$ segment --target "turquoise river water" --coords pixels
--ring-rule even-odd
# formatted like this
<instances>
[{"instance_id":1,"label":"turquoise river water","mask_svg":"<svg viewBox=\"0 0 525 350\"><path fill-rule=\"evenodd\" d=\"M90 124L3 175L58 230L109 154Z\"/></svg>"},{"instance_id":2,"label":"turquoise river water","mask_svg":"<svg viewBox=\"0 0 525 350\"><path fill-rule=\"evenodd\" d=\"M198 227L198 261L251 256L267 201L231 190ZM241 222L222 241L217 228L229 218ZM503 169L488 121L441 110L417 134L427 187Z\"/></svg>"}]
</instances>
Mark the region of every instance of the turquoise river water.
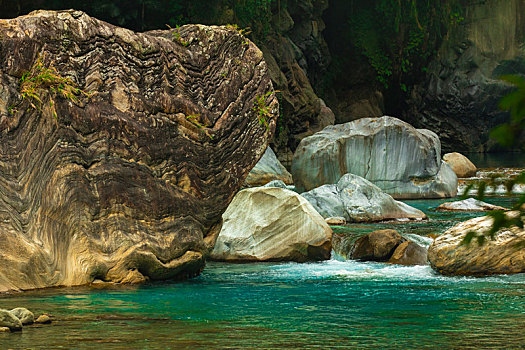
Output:
<instances>
[{"instance_id":1,"label":"turquoise river water","mask_svg":"<svg viewBox=\"0 0 525 350\"><path fill-rule=\"evenodd\" d=\"M27 326L22 333L0 334L0 349L278 349L282 348L325 349L525 349L525 274L482 278L444 277L433 272L429 266L406 267L377 263L346 261L335 257L328 261L316 263L275 263L241 264L209 263L200 277L183 282L149 284L137 287L91 288L62 288L0 296L0 308L26 307L38 314L44 312L52 314L56 321L51 325ZM392 227L426 245L432 240L425 235L441 233L458 222L481 214L463 213L439 213L431 210L445 200L420 200L407 202L425 211L430 220L419 222L396 222L338 227L333 230L338 234L373 231L378 228ZM512 199L492 196L487 202L508 206Z\"/></svg>"}]
</instances>

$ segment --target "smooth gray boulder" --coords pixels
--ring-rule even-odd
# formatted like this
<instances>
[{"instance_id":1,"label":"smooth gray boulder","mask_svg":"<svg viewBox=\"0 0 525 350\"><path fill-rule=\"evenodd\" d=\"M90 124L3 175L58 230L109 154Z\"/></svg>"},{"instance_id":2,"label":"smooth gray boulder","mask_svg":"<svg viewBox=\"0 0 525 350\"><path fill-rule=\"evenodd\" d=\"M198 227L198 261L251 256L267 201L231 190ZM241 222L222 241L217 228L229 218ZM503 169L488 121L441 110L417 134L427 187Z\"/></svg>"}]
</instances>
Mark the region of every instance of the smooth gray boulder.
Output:
<instances>
[{"instance_id":1,"label":"smooth gray boulder","mask_svg":"<svg viewBox=\"0 0 525 350\"><path fill-rule=\"evenodd\" d=\"M33 324L35 319L34 315L32 312L25 308L20 307L18 308L12 309L10 312L16 317L20 320L23 325Z\"/></svg>"},{"instance_id":2,"label":"smooth gray boulder","mask_svg":"<svg viewBox=\"0 0 525 350\"><path fill-rule=\"evenodd\" d=\"M12 331L18 331L22 329L22 324L20 320L8 310L0 309L0 327L7 327Z\"/></svg>"},{"instance_id":3,"label":"smooth gray boulder","mask_svg":"<svg viewBox=\"0 0 525 350\"><path fill-rule=\"evenodd\" d=\"M402 202L394 200L391 196L383 192L381 189L362 177L352 174L346 174L334 185L325 185L301 194L304 198L310 202L317 212L325 218L336 217L342 217L349 222L369 222L403 218L416 219L423 219L427 216L421 211Z\"/></svg>"},{"instance_id":4,"label":"smooth gray boulder","mask_svg":"<svg viewBox=\"0 0 525 350\"><path fill-rule=\"evenodd\" d=\"M435 209L441 211L480 211L503 210L507 210L507 208L490 204L473 198L469 198L467 199L458 201L448 202L442 204Z\"/></svg>"},{"instance_id":5,"label":"smooth gray boulder","mask_svg":"<svg viewBox=\"0 0 525 350\"><path fill-rule=\"evenodd\" d=\"M329 126L317 133L302 140L293 156L292 173L297 190L310 190L326 184L335 184L345 173L352 173L363 177L375 184L387 193L398 199L451 197L457 195L457 177L450 167L441 161L441 146L438 136L430 130L416 129L410 125L396 118L386 116L379 118L364 118L344 124Z\"/></svg>"},{"instance_id":6,"label":"smooth gray boulder","mask_svg":"<svg viewBox=\"0 0 525 350\"><path fill-rule=\"evenodd\" d=\"M248 175L245 181L245 185L250 187L261 186L275 180L279 180L290 186L293 183L292 176L281 163L280 163L272 149L268 147L262 157Z\"/></svg>"},{"instance_id":7,"label":"smooth gray boulder","mask_svg":"<svg viewBox=\"0 0 525 350\"><path fill-rule=\"evenodd\" d=\"M240 191L235 197L223 216L223 224L213 249L210 254L210 258L214 260L244 262L257 261L290 261L325 260L330 258L331 248L332 230L325 221L315 210L308 201L296 193L286 189L271 187L256 187Z\"/></svg>"}]
</instances>

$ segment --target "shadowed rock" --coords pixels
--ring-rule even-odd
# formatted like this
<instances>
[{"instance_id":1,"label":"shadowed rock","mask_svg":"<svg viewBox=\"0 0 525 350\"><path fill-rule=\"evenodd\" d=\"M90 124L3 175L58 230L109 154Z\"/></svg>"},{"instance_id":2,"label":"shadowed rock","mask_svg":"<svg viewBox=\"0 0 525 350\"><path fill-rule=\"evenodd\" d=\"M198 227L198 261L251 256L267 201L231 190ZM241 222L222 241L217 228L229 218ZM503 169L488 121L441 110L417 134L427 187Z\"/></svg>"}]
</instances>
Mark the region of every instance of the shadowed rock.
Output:
<instances>
[{"instance_id":1,"label":"shadowed rock","mask_svg":"<svg viewBox=\"0 0 525 350\"><path fill-rule=\"evenodd\" d=\"M279 180L283 182L287 185L291 185L293 183L292 176L281 163L280 163L272 149L268 146L263 156L251 171L246 179L245 184L251 187L265 185L273 181L277 181Z\"/></svg>"},{"instance_id":2,"label":"shadowed rock","mask_svg":"<svg viewBox=\"0 0 525 350\"><path fill-rule=\"evenodd\" d=\"M391 257L395 249L405 240L397 231L389 229L384 230L379 230L363 236L356 241L351 254L351 258L354 259L368 261L386 261Z\"/></svg>"},{"instance_id":3,"label":"shadowed rock","mask_svg":"<svg viewBox=\"0 0 525 350\"><path fill-rule=\"evenodd\" d=\"M417 265L427 265L427 249L421 246L414 242L410 241L405 241L398 246L390 258L388 262L393 264L410 266Z\"/></svg>"},{"instance_id":4,"label":"shadowed rock","mask_svg":"<svg viewBox=\"0 0 525 350\"><path fill-rule=\"evenodd\" d=\"M125 283L136 283L151 279L187 278L198 274L204 266L205 240L244 181L247 174L263 154L274 128L278 105L261 51L234 29L191 25L175 30L137 33L105 23L78 11L36 11L28 15L10 20L0 20L0 223L0 291L91 283L95 279ZM18 91L19 79L40 59L45 67L53 66L64 77L68 77L91 96L78 95L77 99L63 98L45 86L37 91L43 103L35 108ZM257 98L264 96L270 114L262 115L253 109ZM259 118L268 118L269 129L259 123Z\"/></svg>"}]
</instances>

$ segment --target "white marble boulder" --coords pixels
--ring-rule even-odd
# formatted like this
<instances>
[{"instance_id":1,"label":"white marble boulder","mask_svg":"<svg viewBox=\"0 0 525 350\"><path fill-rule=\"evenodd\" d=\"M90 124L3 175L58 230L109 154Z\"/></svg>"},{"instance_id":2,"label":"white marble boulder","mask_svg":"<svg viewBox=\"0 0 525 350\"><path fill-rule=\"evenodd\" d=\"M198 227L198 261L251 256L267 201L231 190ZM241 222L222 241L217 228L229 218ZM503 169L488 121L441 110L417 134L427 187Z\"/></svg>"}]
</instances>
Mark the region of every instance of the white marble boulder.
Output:
<instances>
[{"instance_id":1,"label":"white marble boulder","mask_svg":"<svg viewBox=\"0 0 525 350\"><path fill-rule=\"evenodd\" d=\"M393 199L390 195L384 193L381 189L362 177L352 174L345 174L336 184L330 185L324 185L308 192L302 193L302 196L308 200L313 206L324 218L337 217L342 217L349 222L371 222L392 219L399 219L403 218L416 219L423 219L427 217L423 212L404 203Z\"/></svg>"},{"instance_id":2,"label":"white marble boulder","mask_svg":"<svg viewBox=\"0 0 525 350\"><path fill-rule=\"evenodd\" d=\"M332 230L322 217L315 210L309 202L296 193L286 189L271 187L256 187L240 191L235 197L223 216L223 224L213 249L209 255L212 260L243 262L268 261L295 261L300 262L312 260L325 260L330 258L332 245Z\"/></svg>"},{"instance_id":3,"label":"white marble boulder","mask_svg":"<svg viewBox=\"0 0 525 350\"><path fill-rule=\"evenodd\" d=\"M344 174L351 173L364 177L387 193L398 199L453 197L457 194L457 177L450 167L441 160L441 146L438 136L429 130L417 129L396 118L386 116L379 118L364 118L347 123L327 127L317 133L302 140L293 156L292 173L296 187L301 191L314 189L325 184L335 184Z\"/></svg>"},{"instance_id":4,"label":"white marble boulder","mask_svg":"<svg viewBox=\"0 0 525 350\"><path fill-rule=\"evenodd\" d=\"M505 208L500 206L494 205L478 200L474 198L469 198L467 199L458 201L448 202L442 204L437 207L436 210L441 211L481 211L502 210L508 210Z\"/></svg>"},{"instance_id":5,"label":"white marble boulder","mask_svg":"<svg viewBox=\"0 0 525 350\"><path fill-rule=\"evenodd\" d=\"M245 185L249 187L262 186L272 181L279 180L290 186L293 183L292 176L282 164L280 163L272 149L268 147L262 157L248 175L245 181Z\"/></svg>"}]
</instances>

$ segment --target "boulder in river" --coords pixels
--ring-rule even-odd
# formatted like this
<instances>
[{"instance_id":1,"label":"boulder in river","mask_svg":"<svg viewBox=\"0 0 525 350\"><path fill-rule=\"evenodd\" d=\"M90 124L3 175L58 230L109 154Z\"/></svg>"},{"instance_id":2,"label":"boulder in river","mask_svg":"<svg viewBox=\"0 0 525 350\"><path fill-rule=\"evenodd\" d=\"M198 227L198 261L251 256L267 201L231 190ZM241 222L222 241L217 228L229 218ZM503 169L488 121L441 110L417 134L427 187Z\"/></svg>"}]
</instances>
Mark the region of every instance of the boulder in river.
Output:
<instances>
[{"instance_id":1,"label":"boulder in river","mask_svg":"<svg viewBox=\"0 0 525 350\"><path fill-rule=\"evenodd\" d=\"M479 235L488 232L493 223L493 219L487 215L459 223L434 240L428 251L428 259L433 269L444 275L470 275L479 276L499 274L525 273L525 249L519 246L525 243L525 230L514 227L500 230L496 235L494 240L488 240L480 246L474 238L468 245L462 244L463 240L468 232L475 232Z\"/></svg>"},{"instance_id":2,"label":"boulder in river","mask_svg":"<svg viewBox=\"0 0 525 350\"><path fill-rule=\"evenodd\" d=\"M12 309L10 312L16 317L20 320L23 325L26 325L34 323L35 318L33 313L27 309L26 308L18 307L19 308Z\"/></svg>"},{"instance_id":3,"label":"boulder in river","mask_svg":"<svg viewBox=\"0 0 525 350\"><path fill-rule=\"evenodd\" d=\"M351 173L365 178L395 198L401 199L420 198L438 198L455 196L457 192L457 177L448 165L441 160L441 146L438 136L429 130L417 129L396 118L386 116L379 118L364 118L344 124L329 126L317 133L302 140L294 154L292 172L296 187L300 190L311 190L325 184L336 184L344 174Z\"/></svg>"},{"instance_id":4,"label":"boulder in river","mask_svg":"<svg viewBox=\"0 0 525 350\"><path fill-rule=\"evenodd\" d=\"M389 229L384 230L380 230L372 232L359 238L355 243L351 254L351 258L354 259L368 261L387 261L392 255L397 247L406 240L396 231Z\"/></svg>"},{"instance_id":5,"label":"boulder in river","mask_svg":"<svg viewBox=\"0 0 525 350\"><path fill-rule=\"evenodd\" d=\"M243 262L258 261L291 261L324 260L330 258L331 248L332 231L324 220L315 210L309 202L296 193L285 189L277 188L256 187L240 191L235 197L223 216L223 224L210 257L215 260Z\"/></svg>"},{"instance_id":6,"label":"boulder in river","mask_svg":"<svg viewBox=\"0 0 525 350\"><path fill-rule=\"evenodd\" d=\"M8 310L0 309L0 327L7 327L12 331L17 331L22 330L22 324L20 320Z\"/></svg>"},{"instance_id":7,"label":"boulder in river","mask_svg":"<svg viewBox=\"0 0 525 350\"><path fill-rule=\"evenodd\" d=\"M427 248L423 247L416 243L412 241L407 240L399 245L395 250L390 258L387 262L394 264L411 266L416 265L427 265L428 261L427 252Z\"/></svg>"},{"instance_id":8,"label":"boulder in river","mask_svg":"<svg viewBox=\"0 0 525 350\"><path fill-rule=\"evenodd\" d=\"M421 211L402 202L394 200L391 196L383 192L381 189L362 177L352 174L346 174L334 185L324 185L308 192L302 193L302 196L307 199L322 216L326 218L333 217L342 217L351 222L369 222L403 218L416 219L423 219L427 216Z\"/></svg>"},{"instance_id":9,"label":"boulder in river","mask_svg":"<svg viewBox=\"0 0 525 350\"><path fill-rule=\"evenodd\" d=\"M494 205L478 200L474 198L469 198L467 199L458 201L448 202L442 204L437 207L436 210L445 211L481 211L502 210L507 210L506 208L499 206Z\"/></svg>"},{"instance_id":10,"label":"boulder in river","mask_svg":"<svg viewBox=\"0 0 525 350\"><path fill-rule=\"evenodd\" d=\"M110 282L125 283L193 277L203 269L206 246L204 242L253 167L264 152L273 133L279 107L261 51L234 28L190 24L176 29L138 33L97 20L80 11L38 11L13 19L0 19L0 267L0 291L86 284L98 279ZM23 75L27 84L38 83L40 74L53 75L56 86L20 84ZM36 89L42 102L22 94L22 88ZM85 92L65 99L57 90L73 91L78 88ZM253 109L262 102L264 111Z\"/></svg>"},{"instance_id":11,"label":"boulder in river","mask_svg":"<svg viewBox=\"0 0 525 350\"><path fill-rule=\"evenodd\" d=\"M262 157L248 175L245 181L245 185L252 187L264 185L272 181L278 180L283 182L287 185L293 184L292 176L281 163L280 163L272 149L268 147Z\"/></svg>"},{"instance_id":12,"label":"boulder in river","mask_svg":"<svg viewBox=\"0 0 525 350\"><path fill-rule=\"evenodd\" d=\"M476 176L477 169L475 165L465 156L460 153L455 152L451 153L448 153L443 156L443 160L448 164L457 176L459 178L463 178L472 177Z\"/></svg>"}]
</instances>

